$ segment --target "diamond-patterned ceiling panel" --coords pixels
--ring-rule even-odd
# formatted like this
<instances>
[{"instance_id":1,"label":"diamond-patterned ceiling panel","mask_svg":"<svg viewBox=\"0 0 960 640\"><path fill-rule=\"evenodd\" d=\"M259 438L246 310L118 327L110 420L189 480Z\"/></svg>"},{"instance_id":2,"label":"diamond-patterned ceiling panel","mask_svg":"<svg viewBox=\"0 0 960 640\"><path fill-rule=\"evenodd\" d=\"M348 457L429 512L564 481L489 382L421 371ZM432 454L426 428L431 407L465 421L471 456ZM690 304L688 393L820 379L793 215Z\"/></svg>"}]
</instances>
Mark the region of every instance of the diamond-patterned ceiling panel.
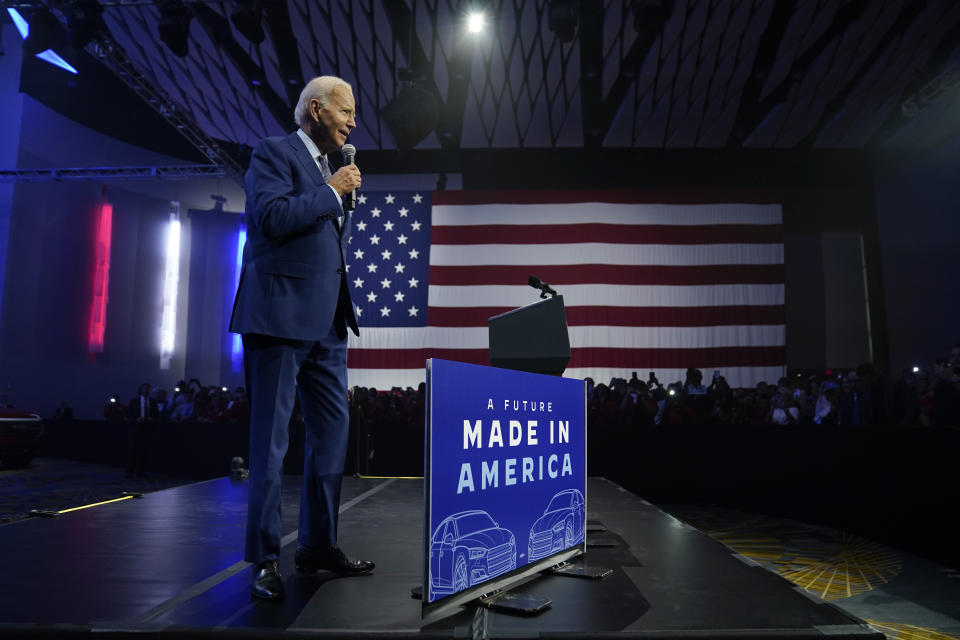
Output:
<instances>
[{"instance_id":1,"label":"diamond-patterned ceiling panel","mask_svg":"<svg viewBox=\"0 0 960 640\"><path fill-rule=\"evenodd\" d=\"M265 40L252 44L230 20L237 0L166 0L154 3L104 0L106 37L119 45L153 87L212 139L244 145L294 129L292 110L303 83L317 74L337 74L355 86L359 125L351 140L362 149L396 149L400 139L382 114L390 104L413 89L436 100L436 111L413 102L400 115L424 124L425 135L404 144L422 149L552 147L763 148L902 146L932 146L957 135L960 125L951 108L959 82L960 4L951 0L812 0L793 3L764 0L355 0L260 0ZM177 58L158 36L164 6L180 2L190 10L189 54ZM471 7L483 9L486 29L477 35L465 30L466 10ZM567 37L550 20L570 9ZM43 3L66 20L63 0L48 0Z\"/></svg>"}]
</instances>

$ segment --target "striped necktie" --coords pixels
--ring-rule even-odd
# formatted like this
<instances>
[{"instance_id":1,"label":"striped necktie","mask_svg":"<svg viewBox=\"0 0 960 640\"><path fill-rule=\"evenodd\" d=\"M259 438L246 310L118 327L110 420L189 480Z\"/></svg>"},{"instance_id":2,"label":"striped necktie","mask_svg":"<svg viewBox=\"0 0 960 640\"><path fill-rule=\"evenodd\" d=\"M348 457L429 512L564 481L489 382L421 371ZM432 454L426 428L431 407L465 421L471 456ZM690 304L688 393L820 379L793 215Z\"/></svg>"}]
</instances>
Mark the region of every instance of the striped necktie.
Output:
<instances>
[{"instance_id":1,"label":"striped necktie","mask_svg":"<svg viewBox=\"0 0 960 640\"><path fill-rule=\"evenodd\" d=\"M317 156L317 161L319 165L321 173L323 177L324 181L328 181L332 175L331 169L326 157L327 156L320 154L322 155Z\"/></svg>"},{"instance_id":2,"label":"striped necktie","mask_svg":"<svg viewBox=\"0 0 960 640\"><path fill-rule=\"evenodd\" d=\"M317 161L319 165L323 178L325 182L329 181L332 175L330 166L325 155L317 155ZM342 231L342 217L340 216L334 218L334 224L338 231Z\"/></svg>"}]
</instances>

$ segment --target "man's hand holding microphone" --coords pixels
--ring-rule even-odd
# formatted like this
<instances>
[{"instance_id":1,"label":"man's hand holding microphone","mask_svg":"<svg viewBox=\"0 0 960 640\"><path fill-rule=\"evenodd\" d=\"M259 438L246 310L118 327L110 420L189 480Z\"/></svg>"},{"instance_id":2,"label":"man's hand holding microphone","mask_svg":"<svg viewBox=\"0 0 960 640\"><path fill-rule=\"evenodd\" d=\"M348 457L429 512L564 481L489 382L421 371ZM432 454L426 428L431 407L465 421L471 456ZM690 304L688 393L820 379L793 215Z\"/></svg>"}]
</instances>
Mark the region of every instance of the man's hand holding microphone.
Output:
<instances>
[{"instance_id":1,"label":"man's hand holding microphone","mask_svg":"<svg viewBox=\"0 0 960 640\"><path fill-rule=\"evenodd\" d=\"M331 176L327 184L333 187L343 199L343 209L350 211L354 210L356 202L356 191L361 185L361 177L360 172L355 163L356 149L352 144L344 144L341 150L344 161L344 166Z\"/></svg>"},{"instance_id":2,"label":"man's hand holding microphone","mask_svg":"<svg viewBox=\"0 0 960 640\"><path fill-rule=\"evenodd\" d=\"M361 184L361 175L360 171L356 165L346 165L337 170L330 178L327 182L342 198L360 188Z\"/></svg>"}]
</instances>

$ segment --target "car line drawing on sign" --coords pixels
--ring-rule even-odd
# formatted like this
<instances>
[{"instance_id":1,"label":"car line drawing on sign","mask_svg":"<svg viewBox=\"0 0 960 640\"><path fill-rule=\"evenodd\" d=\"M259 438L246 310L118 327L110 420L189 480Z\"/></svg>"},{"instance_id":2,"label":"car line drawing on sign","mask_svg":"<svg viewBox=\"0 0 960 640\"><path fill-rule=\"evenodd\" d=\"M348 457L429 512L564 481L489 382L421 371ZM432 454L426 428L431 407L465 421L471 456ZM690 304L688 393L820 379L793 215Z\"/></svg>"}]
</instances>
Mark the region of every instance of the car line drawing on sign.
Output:
<instances>
[{"instance_id":1,"label":"car line drawing on sign","mask_svg":"<svg viewBox=\"0 0 960 640\"><path fill-rule=\"evenodd\" d=\"M500 527L487 512L480 510L471 510L456 513L445 518L432 534L430 545L430 584L433 595L445 595L455 593L516 568L517 558L517 547L514 534L507 529Z\"/></svg>"},{"instance_id":2,"label":"car line drawing on sign","mask_svg":"<svg viewBox=\"0 0 960 640\"><path fill-rule=\"evenodd\" d=\"M585 501L582 493L574 488L556 493L551 499L542 516L535 521L530 529L527 561L533 561L571 547L584 541L585 527Z\"/></svg>"}]
</instances>

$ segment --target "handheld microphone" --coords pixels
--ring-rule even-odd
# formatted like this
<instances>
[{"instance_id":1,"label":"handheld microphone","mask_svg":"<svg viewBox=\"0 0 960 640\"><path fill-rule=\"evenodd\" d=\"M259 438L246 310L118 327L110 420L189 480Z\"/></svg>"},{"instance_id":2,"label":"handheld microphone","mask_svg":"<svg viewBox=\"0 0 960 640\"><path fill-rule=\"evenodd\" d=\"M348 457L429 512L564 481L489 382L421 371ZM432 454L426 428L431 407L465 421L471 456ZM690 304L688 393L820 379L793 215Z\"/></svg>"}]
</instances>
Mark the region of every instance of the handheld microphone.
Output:
<instances>
[{"instance_id":1,"label":"handheld microphone","mask_svg":"<svg viewBox=\"0 0 960 640\"><path fill-rule=\"evenodd\" d=\"M546 298L547 294L554 296L556 296L558 292L551 288L549 284L542 281L535 276L531 275L528 278L528 285L541 291L541 298Z\"/></svg>"},{"instance_id":2,"label":"handheld microphone","mask_svg":"<svg viewBox=\"0 0 960 640\"><path fill-rule=\"evenodd\" d=\"M350 144L344 144L341 150L344 162L344 166L355 164L356 149L354 145ZM355 210L356 200L356 190L353 190L344 196L344 209L351 211Z\"/></svg>"}]
</instances>

